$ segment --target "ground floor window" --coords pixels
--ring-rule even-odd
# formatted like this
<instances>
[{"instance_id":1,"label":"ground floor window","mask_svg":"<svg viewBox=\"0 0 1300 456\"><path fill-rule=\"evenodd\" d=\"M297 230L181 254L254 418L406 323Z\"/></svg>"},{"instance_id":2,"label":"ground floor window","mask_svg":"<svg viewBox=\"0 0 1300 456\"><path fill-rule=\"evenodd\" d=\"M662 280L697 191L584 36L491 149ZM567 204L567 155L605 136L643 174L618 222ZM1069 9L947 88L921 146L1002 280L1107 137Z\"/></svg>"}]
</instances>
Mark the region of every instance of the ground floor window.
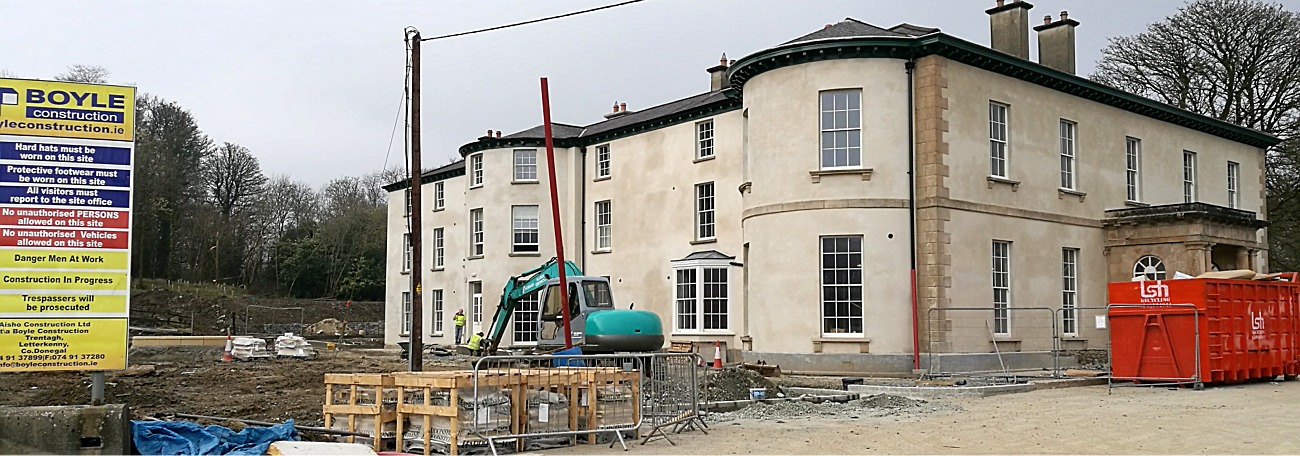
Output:
<instances>
[{"instance_id":1,"label":"ground floor window","mask_svg":"<svg viewBox=\"0 0 1300 456\"><path fill-rule=\"evenodd\" d=\"M828 336L841 335L860 335L864 333L862 249L863 236L823 236L821 240L821 284L822 292L821 305L823 334Z\"/></svg>"},{"instance_id":2,"label":"ground floor window","mask_svg":"<svg viewBox=\"0 0 1300 456\"><path fill-rule=\"evenodd\" d=\"M730 329L729 315L730 283L730 269L733 258L714 251L695 253L683 259L673 262L674 276L674 330L678 332L700 332L725 331Z\"/></svg>"},{"instance_id":3,"label":"ground floor window","mask_svg":"<svg viewBox=\"0 0 1300 456\"><path fill-rule=\"evenodd\" d=\"M430 299L433 311L433 332L436 334L441 334L444 330L444 314L443 291L442 289L430 290Z\"/></svg>"},{"instance_id":4,"label":"ground floor window","mask_svg":"<svg viewBox=\"0 0 1300 456\"><path fill-rule=\"evenodd\" d=\"M411 292L407 291L401 292L402 302L402 325L401 334L409 334L412 326L412 311Z\"/></svg>"}]
</instances>

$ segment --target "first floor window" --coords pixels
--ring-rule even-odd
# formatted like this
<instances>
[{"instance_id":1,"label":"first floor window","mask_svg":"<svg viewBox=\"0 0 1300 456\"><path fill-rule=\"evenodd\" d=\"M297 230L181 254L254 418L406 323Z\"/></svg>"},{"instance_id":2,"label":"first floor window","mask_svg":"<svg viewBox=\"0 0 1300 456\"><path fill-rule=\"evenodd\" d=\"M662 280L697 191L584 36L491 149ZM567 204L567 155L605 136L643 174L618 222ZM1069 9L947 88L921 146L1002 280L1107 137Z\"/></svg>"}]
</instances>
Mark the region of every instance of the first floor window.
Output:
<instances>
[{"instance_id":1,"label":"first floor window","mask_svg":"<svg viewBox=\"0 0 1300 456\"><path fill-rule=\"evenodd\" d=\"M537 291L524 296L520 299L513 316L513 341L517 344L532 344L538 342L538 337L540 325L540 302Z\"/></svg>"},{"instance_id":2,"label":"first floor window","mask_svg":"<svg viewBox=\"0 0 1300 456\"><path fill-rule=\"evenodd\" d=\"M1010 258L1010 251L1011 243L1006 241L993 241L992 246L993 319L993 330L995 334L1005 335L1010 333Z\"/></svg>"},{"instance_id":3,"label":"first floor window","mask_svg":"<svg viewBox=\"0 0 1300 456\"><path fill-rule=\"evenodd\" d=\"M1240 208L1239 186L1239 164L1234 162L1229 161L1227 164L1227 182L1228 204L1230 208Z\"/></svg>"},{"instance_id":4,"label":"first floor window","mask_svg":"<svg viewBox=\"0 0 1300 456\"><path fill-rule=\"evenodd\" d=\"M610 154L610 145L603 145L596 148L596 178L603 178L611 176L611 168L610 163L611 159Z\"/></svg>"},{"instance_id":5,"label":"first floor window","mask_svg":"<svg viewBox=\"0 0 1300 456\"><path fill-rule=\"evenodd\" d=\"M1076 189L1076 133L1077 125L1073 122L1062 120L1060 122L1060 187L1064 189L1072 190Z\"/></svg>"},{"instance_id":6,"label":"first floor window","mask_svg":"<svg viewBox=\"0 0 1300 456\"><path fill-rule=\"evenodd\" d=\"M822 332L826 335L859 335L864 333L862 246L863 236L826 236L821 238L821 282Z\"/></svg>"},{"instance_id":7,"label":"first floor window","mask_svg":"<svg viewBox=\"0 0 1300 456\"><path fill-rule=\"evenodd\" d=\"M820 164L822 169L861 167L861 89L844 90L824 91L820 93L820 116L821 148Z\"/></svg>"},{"instance_id":8,"label":"first floor window","mask_svg":"<svg viewBox=\"0 0 1300 456\"><path fill-rule=\"evenodd\" d=\"M989 106L990 152L990 175L996 177L1007 178L1008 144L1008 106L1000 103L990 102Z\"/></svg>"},{"instance_id":9,"label":"first floor window","mask_svg":"<svg viewBox=\"0 0 1300 456\"><path fill-rule=\"evenodd\" d=\"M412 267L412 249L410 235L411 234L407 233L403 235L403 250L402 271L405 272L410 271Z\"/></svg>"},{"instance_id":10,"label":"first floor window","mask_svg":"<svg viewBox=\"0 0 1300 456\"><path fill-rule=\"evenodd\" d=\"M483 209L472 209L470 213L471 243L471 256L483 256L485 251L484 244L484 234Z\"/></svg>"},{"instance_id":11,"label":"first floor window","mask_svg":"<svg viewBox=\"0 0 1300 456\"><path fill-rule=\"evenodd\" d=\"M715 217L714 182L709 182L695 185L696 207L696 239L701 240L714 239L716 235L715 230Z\"/></svg>"},{"instance_id":12,"label":"first floor window","mask_svg":"<svg viewBox=\"0 0 1300 456\"><path fill-rule=\"evenodd\" d=\"M435 334L444 332L444 313L443 290L439 289L430 290L430 299L433 311L433 331Z\"/></svg>"},{"instance_id":13,"label":"first floor window","mask_svg":"<svg viewBox=\"0 0 1300 456\"><path fill-rule=\"evenodd\" d=\"M1140 170L1141 140L1131 137L1126 139L1126 197L1127 201L1138 202L1140 198L1141 179Z\"/></svg>"},{"instance_id":14,"label":"first floor window","mask_svg":"<svg viewBox=\"0 0 1300 456\"><path fill-rule=\"evenodd\" d=\"M537 157L535 149L520 149L514 151L514 180L517 182L535 182L538 180L537 169Z\"/></svg>"},{"instance_id":15,"label":"first floor window","mask_svg":"<svg viewBox=\"0 0 1300 456\"><path fill-rule=\"evenodd\" d=\"M1189 151L1184 151L1183 156L1183 187L1184 203L1191 203L1197 201L1196 160L1196 153Z\"/></svg>"},{"instance_id":16,"label":"first floor window","mask_svg":"<svg viewBox=\"0 0 1300 456\"><path fill-rule=\"evenodd\" d=\"M402 325L401 334L409 334L412 327L412 310L411 291L404 291L401 293L402 305Z\"/></svg>"},{"instance_id":17,"label":"first floor window","mask_svg":"<svg viewBox=\"0 0 1300 456\"><path fill-rule=\"evenodd\" d=\"M595 203L596 230L596 250L609 250L612 246L612 226L611 201L608 200L604 201L599 201Z\"/></svg>"},{"instance_id":18,"label":"first floor window","mask_svg":"<svg viewBox=\"0 0 1300 456\"><path fill-rule=\"evenodd\" d=\"M682 267L676 268L675 298L677 330L681 331L716 330L724 330L729 329L728 304L729 290L728 269L726 264Z\"/></svg>"},{"instance_id":19,"label":"first floor window","mask_svg":"<svg viewBox=\"0 0 1300 456\"><path fill-rule=\"evenodd\" d=\"M434 269L442 269L444 266L444 255L445 251L444 246L444 228L440 228L433 229L434 257Z\"/></svg>"},{"instance_id":20,"label":"first floor window","mask_svg":"<svg viewBox=\"0 0 1300 456\"><path fill-rule=\"evenodd\" d=\"M1062 253L1062 299L1061 303L1062 315L1062 333L1069 335L1078 335L1077 305L1078 283L1078 264L1079 250L1074 248L1063 248Z\"/></svg>"},{"instance_id":21,"label":"first floor window","mask_svg":"<svg viewBox=\"0 0 1300 456\"><path fill-rule=\"evenodd\" d=\"M434 184L434 206L433 210L439 210L444 209L445 205L445 189L444 182L439 181Z\"/></svg>"},{"instance_id":22,"label":"first floor window","mask_svg":"<svg viewBox=\"0 0 1300 456\"><path fill-rule=\"evenodd\" d=\"M714 127L712 119L697 123L697 150L696 159L702 159L714 156Z\"/></svg>"},{"instance_id":23,"label":"first floor window","mask_svg":"<svg viewBox=\"0 0 1300 456\"><path fill-rule=\"evenodd\" d=\"M512 233L513 237L512 252L517 253L533 253L539 251L539 235L538 206L512 206Z\"/></svg>"},{"instance_id":24,"label":"first floor window","mask_svg":"<svg viewBox=\"0 0 1300 456\"><path fill-rule=\"evenodd\" d=\"M483 163L483 156L480 152L479 154L470 155L470 188L481 186L484 180Z\"/></svg>"}]
</instances>

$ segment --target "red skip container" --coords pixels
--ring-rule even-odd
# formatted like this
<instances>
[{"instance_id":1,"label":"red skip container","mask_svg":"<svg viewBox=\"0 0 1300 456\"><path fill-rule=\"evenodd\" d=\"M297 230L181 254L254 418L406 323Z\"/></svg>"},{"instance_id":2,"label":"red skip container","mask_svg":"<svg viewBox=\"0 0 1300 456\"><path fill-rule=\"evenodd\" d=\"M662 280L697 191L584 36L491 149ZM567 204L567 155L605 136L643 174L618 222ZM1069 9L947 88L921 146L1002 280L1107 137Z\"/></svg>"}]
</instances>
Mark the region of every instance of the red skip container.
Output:
<instances>
[{"instance_id":1,"label":"red skip container","mask_svg":"<svg viewBox=\"0 0 1300 456\"><path fill-rule=\"evenodd\" d=\"M1300 374L1300 284L1295 273L1288 273L1289 281L1273 281L1198 279L1109 283L1109 325L1111 344L1112 377L1117 380L1154 381L1180 381L1200 383L1230 383Z\"/></svg>"}]
</instances>

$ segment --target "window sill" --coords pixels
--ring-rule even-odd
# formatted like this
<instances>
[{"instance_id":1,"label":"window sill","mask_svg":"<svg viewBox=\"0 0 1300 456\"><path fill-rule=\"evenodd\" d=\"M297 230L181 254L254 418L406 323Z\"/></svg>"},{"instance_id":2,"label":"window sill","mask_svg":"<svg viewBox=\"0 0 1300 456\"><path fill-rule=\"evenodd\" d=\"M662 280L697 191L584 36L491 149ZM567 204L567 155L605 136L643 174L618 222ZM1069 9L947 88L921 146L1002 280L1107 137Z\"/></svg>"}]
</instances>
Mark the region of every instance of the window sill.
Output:
<instances>
[{"instance_id":1,"label":"window sill","mask_svg":"<svg viewBox=\"0 0 1300 456\"><path fill-rule=\"evenodd\" d=\"M518 180L510 182L513 185L522 185L537 184L540 182L537 180Z\"/></svg>"},{"instance_id":2,"label":"window sill","mask_svg":"<svg viewBox=\"0 0 1300 456\"><path fill-rule=\"evenodd\" d=\"M674 331L670 333L670 337L681 337L704 336L719 336L734 337L736 333L729 330L715 330L693 331L682 331Z\"/></svg>"},{"instance_id":3,"label":"window sill","mask_svg":"<svg viewBox=\"0 0 1300 456\"><path fill-rule=\"evenodd\" d=\"M612 253L612 249L601 249L599 250L594 250L590 252L590 253L594 255L603 254L607 254Z\"/></svg>"},{"instance_id":4,"label":"window sill","mask_svg":"<svg viewBox=\"0 0 1300 456\"><path fill-rule=\"evenodd\" d=\"M399 337L409 337L411 333L407 332L403 332L398 334Z\"/></svg>"},{"instance_id":5,"label":"window sill","mask_svg":"<svg viewBox=\"0 0 1300 456\"><path fill-rule=\"evenodd\" d=\"M699 239L690 241L690 245L695 245L715 243L717 242L717 238L713 238L709 239Z\"/></svg>"},{"instance_id":6,"label":"window sill","mask_svg":"<svg viewBox=\"0 0 1300 456\"><path fill-rule=\"evenodd\" d=\"M471 255L467 257L467 260L475 260L484 258L484 255Z\"/></svg>"},{"instance_id":7,"label":"window sill","mask_svg":"<svg viewBox=\"0 0 1300 456\"><path fill-rule=\"evenodd\" d=\"M837 336L828 334L821 337L812 339L814 353L819 353L823 352L823 344L858 344L859 353L870 353L869 348L871 338L866 338L864 334L846 334L842 336Z\"/></svg>"},{"instance_id":8,"label":"window sill","mask_svg":"<svg viewBox=\"0 0 1300 456\"><path fill-rule=\"evenodd\" d=\"M404 270L400 271L400 274L404 275L408 275L410 274L410 270L408 269L406 270Z\"/></svg>"},{"instance_id":9,"label":"window sill","mask_svg":"<svg viewBox=\"0 0 1300 456\"><path fill-rule=\"evenodd\" d=\"M860 175L862 181L870 181L873 172L873 168L853 168L849 169L826 169L809 171L812 183L820 183L822 176L847 175Z\"/></svg>"},{"instance_id":10,"label":"window sill","mask_svg":"<svg viewBox=\"0 0 1300 456\"><path fill-rule=\"evenodd\" d=\"M987 176L987 188L992 189L994 184L1002 184L1011 186L1013 192L1017 191L1020 184L1020 181L1013 180L1001 177L995 176Z\"/></svg>"},{"instance_id":11,"label":"window sill","mask_svg":"<svg viewBox=\"0 0 1300 456\"><path fill-rule=\"evenodd\" d=\"M507 255L510 257L540 257L542 253L538 252L512 252Z\"/></svg>"},{"instance_id":12,"label":"window sill","mask_svg":"<svg viewBox=\"0 0 1300 456\"><path fill-rule=\"evenodd\" d=\"M603 181L611 179L611 176L603 176L599 177L596 177L591 180L595 182Z\"/></svg>"},{"instance_id":13,"label":"window sill","mask_svg":"<svg viewBox=\"0 0 1300 456\"><path fill-rule=\"evenodd\" d=\"M1124 204L1129 207L1138 207L1136 208L1149 207L1150 204L1136 201L1132 201L1126 200Z\"/></svg>"},{"instance_id":14,"label":"window sill","mask_svg":"<svg viewBox=\"0 0 1300 456\"><path fill-rule=\"evenodd\" d=\"M433 209L432 208L432 212L440 212L445 210L445 207L437 207Z\"/></svg>"},{"instance_id":15,"label":"window sill","mask_svg":"<svg viewBox=\"0 0 1300 456\"><path fill-rule=\"evenodd\" d=\"M700 157L693 160L693 163L699 163L707 161L714 160L716 157L716 155L711 155L704 157Z\"/></svg>"},{"instance_id":16,"label":"window sill","mask_svg":"<svg viewBox=\"0 0 1300 456\"><path fill-rule=\"evenodd\" d=\"M431 268L431 271L437 272L440 271L444 271L445 269L445 267L433 267L435 268Z\"/></svg>"},{"instance_id":17,"label":"window sill","mask_svg":"<svg viewBox=\"0 0 1300 456\"><path fill-rule=\"evenodd\" d=\"M1067 195L1078 197L1079 201L1082 202L1085 200L1087 193L1072 189L1058 188L1058 199L1063 199Z\"/></svg>"},{"instance_id":18,"label":"window sill","mask_svg":"<svg viewBox=\"0 0 1300 456\"><path fill-rule=\"evenodd\" d=\"M743 194L752 192L752 182L745 182L738 187L738 191Z\"/></svg>"},{"instance_id":19,"label":"window sill","mask_svg":"<svg viewBox=\"0 0 1300 456\"><path fill-rule=\"evenodd\" d=\"M475 189L483 187L483 184L479 183L481 184L472 185L468 188L471 189Z\"/></svg>"}]
</instances>

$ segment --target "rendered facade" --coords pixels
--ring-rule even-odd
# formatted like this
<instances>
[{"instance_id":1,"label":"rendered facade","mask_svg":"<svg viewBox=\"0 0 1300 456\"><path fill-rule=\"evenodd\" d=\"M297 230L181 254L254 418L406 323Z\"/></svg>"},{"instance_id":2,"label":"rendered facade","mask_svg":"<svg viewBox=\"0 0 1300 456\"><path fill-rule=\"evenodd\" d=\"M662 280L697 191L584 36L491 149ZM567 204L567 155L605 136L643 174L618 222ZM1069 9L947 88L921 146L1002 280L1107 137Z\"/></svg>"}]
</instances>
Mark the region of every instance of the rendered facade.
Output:
<instances>
[{"instance_id":1,"label":"rendered facade","mask_svg":"<svg viewBox=\"0 0 1300 456\"><path fill-rule=\"evenodd\" d=\"M1141 275L1154 279L1218 269L1267 269L1263 178L1264 150L1278 139L1103 86L1074 75L1074 21L1065 16L1035 28L1043 63L1028 61L1028 3L1012 1L989 10L995 49L907 23L886 29L849 19L786 43L709 69L711 91L639 111L619 110L588 126L555 124L556 164L567 255L589 275L609 276L618 305L659 313L670 341L722 342L746 359L769 357L817 371L911 370L915 353L1031 352L1050 349L1054 334L1065 349L1104 348L1105 336L1082 311L1106 304L1105 283ZM452 315L463 308L478 330L488 326L505 279L554 257L541 127L512 134L484 136L459 148L464 160L423 174L423 300L427 343L452 343ZM405 181L389 185L387 343L402 341L409 330L409 263L406 259ZM522 309L503 345L526 345L537 337L535 302Z\"/></svg>"}]
</instances>

